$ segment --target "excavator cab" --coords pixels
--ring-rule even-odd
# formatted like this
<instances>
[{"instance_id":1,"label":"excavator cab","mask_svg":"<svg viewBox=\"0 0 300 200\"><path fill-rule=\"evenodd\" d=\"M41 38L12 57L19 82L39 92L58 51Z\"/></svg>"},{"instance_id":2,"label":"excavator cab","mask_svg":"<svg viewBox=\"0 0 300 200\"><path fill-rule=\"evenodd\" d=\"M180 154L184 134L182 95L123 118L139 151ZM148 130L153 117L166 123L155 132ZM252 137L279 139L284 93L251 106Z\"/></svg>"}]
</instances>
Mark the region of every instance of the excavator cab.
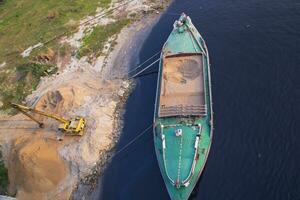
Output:
<instances>
[{"instance_id":1,"label":"excavator cab","mask_svg":"<svg viewBox=\"0 0 300 200\"><path fill-rule=\"evenodd\" d=\"M59 130L63 132L67 135L78 135L82 136L83 134L83 129L85 126L86 121L85 120L84 118L78 116L75 118L70 120L65 123L61 123L58 128Z\"/></svg>"}]
</instances>

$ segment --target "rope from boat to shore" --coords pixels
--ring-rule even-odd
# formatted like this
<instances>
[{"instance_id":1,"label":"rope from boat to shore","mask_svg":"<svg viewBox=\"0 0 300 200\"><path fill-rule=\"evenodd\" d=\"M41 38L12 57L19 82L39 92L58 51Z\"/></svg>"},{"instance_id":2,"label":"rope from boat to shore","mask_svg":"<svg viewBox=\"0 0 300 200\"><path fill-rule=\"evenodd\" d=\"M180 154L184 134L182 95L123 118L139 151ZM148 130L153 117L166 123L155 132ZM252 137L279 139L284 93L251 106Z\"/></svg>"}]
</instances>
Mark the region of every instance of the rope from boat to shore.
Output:
<instances>
[{"instance_id":1,"label":"rope from boat to shore","mask_svg":"<svg viewBox=\"0 0 300 200\"><path fill-rule=\"evenodd\" d=\"M142 63L140 64L136 67L128 72L128 74L132 73L133 72L144 65L146 63L160 53L161 53L161 50L160 50L157 52L149 58Z\"/></svg>"},{"instance_id":2,"label":"rope from boat to shore","mask_svg":"<svg viewBox=\"0 0 300 200\"><path fill-rule=\"evenodd\" d=\"M129 77L129 79L135 78L136 77L146 70L153 66L154 64L161 60L161 58L159 58L153 62L137 73L132 76Z\"/></svg>"},{"instance_id":3,"label":"rope from boat to shore","mask_svg":"<svg viewBox=\"0 0 300 200\"><path fill-rule=\"evenodd\" d=\"M112 157L112 158L116 156L125 150L132 144L135 142L142 136L146 133L147 133L148 130L153 127L153 124L152 124L145 129L138 135L128 143L115 153Z\"/></svg>"}]
</instances>

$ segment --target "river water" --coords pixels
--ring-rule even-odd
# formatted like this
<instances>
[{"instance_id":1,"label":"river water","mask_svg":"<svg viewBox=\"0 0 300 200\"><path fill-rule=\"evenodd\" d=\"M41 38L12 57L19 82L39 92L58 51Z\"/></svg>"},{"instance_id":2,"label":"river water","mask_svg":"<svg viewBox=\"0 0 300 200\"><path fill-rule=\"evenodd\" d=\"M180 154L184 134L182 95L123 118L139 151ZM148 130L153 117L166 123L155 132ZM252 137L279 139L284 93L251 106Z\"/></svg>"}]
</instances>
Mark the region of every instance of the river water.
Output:
<instances>
[{"instance_id":1,"label":"river water","mask_svg":"<svg viewBox=\"0 0 300 200\"><path fill-rule=\"evenodd\" d=\"M193 22L205 39L210 53L214 117L215 126L213 143L206 167L190 199L198 200L300 200L300 123L299 116L300 72L300 0L175 0L163 15L152 31L143 45L139 55L139 60L143 61L161 49L171 30L173 22L183 11L191 17ZM116 156L106 170L102 184L96 199L111 200L168 200L169 198L162 179L155 156L151 130L126 150ZM156 74L151 74L137 79L137 85L126 106L125 125L118 146L119 150L152 123L157 79Z\"/></svg>"}]
</instances>

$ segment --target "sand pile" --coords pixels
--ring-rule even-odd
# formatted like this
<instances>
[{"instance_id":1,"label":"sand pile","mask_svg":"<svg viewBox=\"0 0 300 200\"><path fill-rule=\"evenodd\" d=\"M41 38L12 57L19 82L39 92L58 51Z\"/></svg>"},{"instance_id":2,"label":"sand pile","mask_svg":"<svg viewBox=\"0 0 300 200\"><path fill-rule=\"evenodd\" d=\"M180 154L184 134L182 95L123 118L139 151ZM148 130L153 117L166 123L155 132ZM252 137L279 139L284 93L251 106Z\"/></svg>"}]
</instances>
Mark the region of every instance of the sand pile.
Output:
<instances>
[{"instance_id":1,"label":"sand pile","mask_svg":"<svg viewBox=\"0 0 300 200\"><path fill-rule=\"evenodd\" d=\"M39 120L43 121L45 125L45 129L39 129L37 124L21 114L11 117L2 122L2 126L0 139L0 143L5 145L5 153L10 177L10 194L17 192L17 197L21 199L66 199L70 194L76 182L85 176L90 173L90 169L94 166L99 159L100 152L104 153L111 149L117 137L113 131L115 116L115 111L118 104L125 96L129 88L129 82L122 80L105 80L88 69L79 69L57 76L55 79L49 80L43 84L49 84L46 90L41 86L31 95L27 99L28 105L33 105L37 109L68 118L77 115L85 117L87 121L85 132L83 137L65 136L62 142L56 141L56 136L61 134L57 129L59 122L51 119L35 115ZM81 79L75 78L79 75L78 70L81 72ZM67 82L61 80L70 78Z\"/></svg>"},{"instance_id":2,"label":"sand pile","mask_svg":"<svg viewBox=\"0 0 300 200\"><path fill-rule=\"evenodd\" d=\"M34 137L28 136L21 136L13 141L11 155L10 154L11 160L9 161L10 187L9 189L12 194L17 188L18 192L17 197L19 199L42 199L49 191L54 190L61 180L65 178L68 171L63 162L60 158L57 152L57 148L61 145L54 140L43 138L41 136L42 132L37 132L38 136Z\"/></svg>"}]
</instances>

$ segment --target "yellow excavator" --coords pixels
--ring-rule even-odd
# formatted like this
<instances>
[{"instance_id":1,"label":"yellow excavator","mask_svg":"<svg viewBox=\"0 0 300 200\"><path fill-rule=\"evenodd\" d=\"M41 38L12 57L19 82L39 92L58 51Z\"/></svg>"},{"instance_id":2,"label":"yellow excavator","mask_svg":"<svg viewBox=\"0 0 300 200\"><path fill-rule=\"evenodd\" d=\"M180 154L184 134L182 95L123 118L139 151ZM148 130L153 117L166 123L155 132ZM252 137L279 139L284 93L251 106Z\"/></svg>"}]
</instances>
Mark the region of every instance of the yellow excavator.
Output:
<instances>
[{"instance_id":1,"label":"yellow excavator","mask_svg":"<svg viewBox=\"0 0 300 200\"><path fill-rule=\"evenodd\" d=\"M59 122L60 122L58 129L67 135L75 135L82 136L84 127L85 127L86 121L83 117L78 116L72 119L68 120L58 116L41 111L25 106L13 103L10 103L11 107L15 108L16 109L37 123L38 123L39 127L42 128L44 127L44 123L41 122L34 117L29 113L34 113L54 119Z\"/></svg>"}]
</instances>

